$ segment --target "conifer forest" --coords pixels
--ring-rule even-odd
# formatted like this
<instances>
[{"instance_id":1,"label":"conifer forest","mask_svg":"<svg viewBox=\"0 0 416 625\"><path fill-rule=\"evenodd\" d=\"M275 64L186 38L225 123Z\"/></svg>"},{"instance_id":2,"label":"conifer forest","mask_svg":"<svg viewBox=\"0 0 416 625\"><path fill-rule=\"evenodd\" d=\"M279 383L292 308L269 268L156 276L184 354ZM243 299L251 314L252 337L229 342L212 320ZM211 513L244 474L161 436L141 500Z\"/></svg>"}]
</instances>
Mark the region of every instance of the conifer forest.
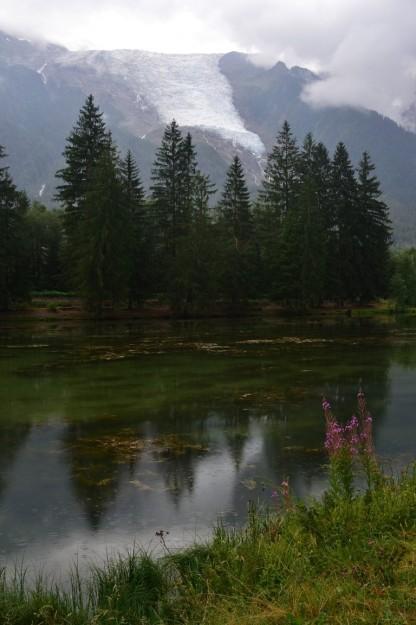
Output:
<instances>
[{"instance_id":1,"label":"conifer forest","mask_svg":"<svg viewBox=\"0 0 416 625\"><path fill-rule=\"evenodd\" d=\"M285 308L300 311L326 303L357 305L396 293L404 301L411 299L412 288L404 283L410 272L401 268L412 260L391 254L392 232L389 215L370 154L364 152L356 169L351 162L346 146L340 141L333 155L309 133L300 146L286 121L278 131L274 147L265 160L262 183L256 195L249 192L242 161L236 153L227 172L224 189L216 189L199 165L191 134L183 132L174 120L166 127L153 164L150 190L145 190L132 152L121 154L92 95L86 101L65 143L63 166L56 174L55 208L48 209L38 201L30 201L24 191L16 188L7 164L7 146L0 148L0 309L8 310L34 292L49 291L70 292L79 295L88 311L99 316L105 306L135 307L151 297L166 301L177 315L186 316L213 311L219 302L232 314L240 314L251 300L262 299L280 303Z\"/></svg>"}]
</instances>

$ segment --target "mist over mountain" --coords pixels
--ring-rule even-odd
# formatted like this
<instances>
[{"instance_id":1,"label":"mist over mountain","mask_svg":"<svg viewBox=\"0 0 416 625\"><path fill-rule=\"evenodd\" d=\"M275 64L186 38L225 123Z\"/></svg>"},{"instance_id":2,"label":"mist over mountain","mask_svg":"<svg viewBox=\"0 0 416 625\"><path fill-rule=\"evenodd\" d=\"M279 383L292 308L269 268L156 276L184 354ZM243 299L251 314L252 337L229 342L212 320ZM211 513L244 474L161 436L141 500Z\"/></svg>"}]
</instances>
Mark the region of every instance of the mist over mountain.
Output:
<instances>
[{"instance_id":1,"label":"mist over mountain","mask_svg":"<svg viewBox=\"0 0 416 625\"><path fill-rule=\"evenodd\" d=\"M355 163L364 150L368 150L376 164L386 198L391 206L397 239L407 243L416 240L416 135L398 125L392 120L373 111L348 107L314 108L304 98L305 89L321 80L320 76L300 67L288 68L282 61L267 69L253 64L249 56L241 53L176 55L130 50L72 52L60 46L28 41L0 32L0 144L6 145L13 176L17 184L26 189L32 197L51 203L55 185L54 173L61 165L65 140L87 95L93 93L118 144L123 151L130 147L136 157L145 183L149 185L151 165L165 125L174 117L183 129L191 129L198 151L200 165L221 188L226 169L236 151L242 159L253 191L260 183L266 154L273 144L279 127L287 118L300 142L309 130L332 150L338 141L344 141Z\"/></svg>"}]
</instances>

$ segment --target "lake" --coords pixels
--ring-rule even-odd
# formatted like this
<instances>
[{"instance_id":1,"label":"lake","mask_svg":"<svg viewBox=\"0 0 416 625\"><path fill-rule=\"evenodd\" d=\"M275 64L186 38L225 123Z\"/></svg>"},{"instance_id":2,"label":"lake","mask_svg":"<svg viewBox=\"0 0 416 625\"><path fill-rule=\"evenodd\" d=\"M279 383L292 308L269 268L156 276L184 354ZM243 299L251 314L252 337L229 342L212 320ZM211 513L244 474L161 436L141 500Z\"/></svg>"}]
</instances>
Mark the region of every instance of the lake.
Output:
<instances>
[{"instance_id":1,"label":"lake","mask_svg":"<svg viewBox=\"0 0 416 625\"><path fill-rule=\"evenodd\" d=\"M101 324L61 322L14 323L0 320L0 564L26 563L31 569L61 574L76 560L81 566L137 544L158 553L160 546L155 531L167 530L166 541L170 550L208 537L217 520L230 526L245 523L249 501L275 505L271 493L287 477L297 497L319 496L326 484L323 419L320 399L324 393L333 403L335 413L345 419L353 413L358 385L364 387L374 419L376 449L386 464L396 471L415 456L416 414L416 322L376 321L347 319L299 321L270 320L108 323Z\"/></svg>"}]
</instances>

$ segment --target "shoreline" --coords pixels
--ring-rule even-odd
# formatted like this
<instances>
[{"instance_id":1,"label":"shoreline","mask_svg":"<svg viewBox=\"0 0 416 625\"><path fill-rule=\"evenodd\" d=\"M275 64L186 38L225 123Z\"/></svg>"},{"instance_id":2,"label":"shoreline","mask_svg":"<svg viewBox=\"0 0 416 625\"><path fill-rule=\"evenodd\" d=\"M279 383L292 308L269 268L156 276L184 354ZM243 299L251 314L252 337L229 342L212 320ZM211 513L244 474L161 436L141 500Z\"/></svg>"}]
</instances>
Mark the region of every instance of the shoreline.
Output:
<instances>
[{"instance_id":1,"label":"shoreline","mask_svg":"<svg viewBox=\"0 0 416 625\"><path fill-rule=\"evenodd\" d=\"M263 318L297 319L356 318L370 318L402 316L416 316L416 309L410 308L400 311L395 309L392 302L377 302L372 304L360 306L347 305L338 307L330 304L321 307L304 310L289 309L271 302L259 300L250 302L238 312L233 311L225 306L219 306L204 314L195 313L186 315L175 313L169 305L150 300L141 306L130 309L106 307L100 317L84 309L78 298L45 297L40 299L34 299L31 305L19 307L8 311L0 311L0 321L6 320L15 321L67 321L94 321L165 320L185 321L192 320L207 320Z\"/></svg>"},{"instance_id":2,"label":"shoreline","mask_svg":"<svg viewBox=\"0 0 416 625\"><path fill-rule=\"evenodd\" d=\"M172 553L166 544L163 530L158 534L165 554L160 559L136 550L109 559L101 566L91 565L87 579L75 568L67 590L42 576L32 589L25 579L25 570L9 571L0 568L0 622L9 625L121 625L137 623L145 625L288 625L344 625L354 623L407 625L414 622L416 611L415 587L416 583L416 467L412 466L396 480L386 476L365 492L357 492L351 497L327 492L322 501L314 499L307 503L292 501L289 489L277 491L273 503L274 511L262 511L250 506L246 526L239 531L216 526L211 540Z\"/></svg>"}]
</instances>

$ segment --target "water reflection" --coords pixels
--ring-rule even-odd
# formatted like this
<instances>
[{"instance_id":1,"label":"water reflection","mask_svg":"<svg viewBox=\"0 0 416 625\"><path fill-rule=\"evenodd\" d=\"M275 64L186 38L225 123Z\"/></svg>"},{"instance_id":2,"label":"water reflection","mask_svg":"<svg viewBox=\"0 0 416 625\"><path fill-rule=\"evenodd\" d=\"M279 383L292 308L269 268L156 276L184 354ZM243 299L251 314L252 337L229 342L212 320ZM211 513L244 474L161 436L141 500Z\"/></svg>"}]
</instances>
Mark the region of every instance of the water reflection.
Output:
<instances>
[{"instance_id":1,"label":"water reflection","mask_svg":"<svg viewBox=\"0 0 416 625\"><path fill-rule=\"evenodd\" d=\"M8 563L19 557L50 569L65 568L76 554L86 559L138 542L155 546L154 532L167 528L172 548L207 535L219 516L227 523L238 524L245 520L249 500L270 503L271 490L288 476L297 497L320 494L326 481L323 426L319 405L322 392L332 398L337 413L348 417L353 411L357 387L362 379L375 420L375 440L381 454L403 462L413 453L416 352L416 333L413 327L301 324L266 323L233 325L201 324L130 326L6 328L0 338L0 555Z\"/></svg>"}]
</instances>

